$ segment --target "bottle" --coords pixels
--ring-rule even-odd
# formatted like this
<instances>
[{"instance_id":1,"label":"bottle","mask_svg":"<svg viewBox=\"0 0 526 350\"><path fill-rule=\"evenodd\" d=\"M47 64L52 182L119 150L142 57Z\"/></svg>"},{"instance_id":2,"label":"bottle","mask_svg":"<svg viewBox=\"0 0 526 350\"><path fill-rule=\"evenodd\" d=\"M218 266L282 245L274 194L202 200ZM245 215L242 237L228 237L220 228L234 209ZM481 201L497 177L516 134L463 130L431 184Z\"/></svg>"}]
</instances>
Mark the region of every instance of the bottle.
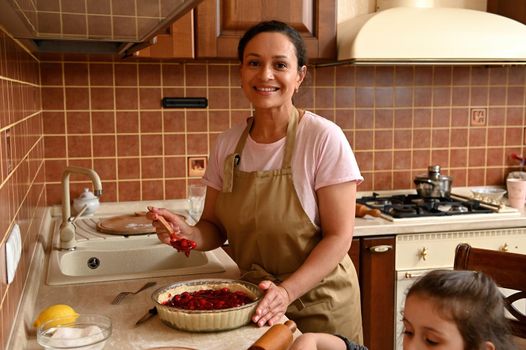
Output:
<instances>
[{"instance_id":1,"label":"bottle","mask_svg":"<svg viewBox=\"0 0 526 350\"><path fill-rule=\"evenodd\" d=\"M275 324L260 337L248 350L287 350L293 342L293 334L296 330L296 325L294 321L289 320L282 324Z\"/></svg>"}]
</instances>

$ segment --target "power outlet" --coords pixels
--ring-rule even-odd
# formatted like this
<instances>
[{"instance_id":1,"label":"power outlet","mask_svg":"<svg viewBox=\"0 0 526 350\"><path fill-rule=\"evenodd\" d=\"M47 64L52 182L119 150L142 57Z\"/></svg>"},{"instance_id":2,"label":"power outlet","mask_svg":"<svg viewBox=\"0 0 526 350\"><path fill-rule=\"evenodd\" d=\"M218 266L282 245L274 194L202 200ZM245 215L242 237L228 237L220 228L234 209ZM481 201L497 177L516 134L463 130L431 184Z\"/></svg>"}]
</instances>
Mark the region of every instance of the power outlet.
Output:
<instances>
[{"instance_id":1,"label":"power outlet","mask_svg":"<svg viewBox=\"0 0 526 350\"><path fill-rule=\"evenodd\" d=\"M485 126L487 122L486 115L487 115L486 111L487 112L486 108L475 108L471 109L471 126Z\"/></svg>"},{"instance_id":2,"label":"power outlet","mask_svg":"<svg viewBox=\"0 0 526 350\"><path fill-rule=\"evenodd\" d=\"M18 224L14 224L12 228L6 243L5 247L7 278L7 284L10 284L14 279L15 274L20 260L22 249L22 242L20 228Z\"/></svg>"}]
</instances>

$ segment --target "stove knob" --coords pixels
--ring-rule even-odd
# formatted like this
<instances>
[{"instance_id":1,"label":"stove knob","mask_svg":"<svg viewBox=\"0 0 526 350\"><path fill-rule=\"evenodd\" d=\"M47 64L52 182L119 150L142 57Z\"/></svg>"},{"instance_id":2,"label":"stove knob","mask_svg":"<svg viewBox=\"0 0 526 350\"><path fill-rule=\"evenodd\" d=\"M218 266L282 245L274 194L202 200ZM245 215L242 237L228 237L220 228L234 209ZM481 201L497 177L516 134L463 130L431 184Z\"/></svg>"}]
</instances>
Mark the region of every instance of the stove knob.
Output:
<instances>
[{"instance_id":1,"label":"stove knob","mask_svg":"<svg viewBox=\"0 0 526 350\"><path fill-rule=\"evenodd\" d=\"M419 255L419 256L422 260L426 261L426 260L428 253L428 249L425 247L423 247L420 252Z\"/></svg>"}]
</instances>

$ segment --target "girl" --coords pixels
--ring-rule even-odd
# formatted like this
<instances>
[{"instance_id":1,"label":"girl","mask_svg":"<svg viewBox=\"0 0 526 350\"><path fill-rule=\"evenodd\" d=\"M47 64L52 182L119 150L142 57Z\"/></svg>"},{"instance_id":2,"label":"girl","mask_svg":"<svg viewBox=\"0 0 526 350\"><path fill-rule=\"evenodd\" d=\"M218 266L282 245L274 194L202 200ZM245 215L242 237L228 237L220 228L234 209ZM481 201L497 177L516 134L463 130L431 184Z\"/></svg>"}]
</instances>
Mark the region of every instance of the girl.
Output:
<instances>
[{"instance_id":1,"label":"girl","mask_svg":"<svg viewBox=\"0 0 526 350\"><path fill-rule=\"evenodd\" d=\"M403 350L424 350L428 349L439 350L511 350L516 349L509 331L505 313L503 298L497 286L492 279L480 272L468 271L434 270L417 280L409 289L407 293L403 315L404 330L403 339ZM306 333L298 338L290 350L308 349L327 350L352 350L360 348L341 337L328 334Z\"/></svg>"}]
</instances>

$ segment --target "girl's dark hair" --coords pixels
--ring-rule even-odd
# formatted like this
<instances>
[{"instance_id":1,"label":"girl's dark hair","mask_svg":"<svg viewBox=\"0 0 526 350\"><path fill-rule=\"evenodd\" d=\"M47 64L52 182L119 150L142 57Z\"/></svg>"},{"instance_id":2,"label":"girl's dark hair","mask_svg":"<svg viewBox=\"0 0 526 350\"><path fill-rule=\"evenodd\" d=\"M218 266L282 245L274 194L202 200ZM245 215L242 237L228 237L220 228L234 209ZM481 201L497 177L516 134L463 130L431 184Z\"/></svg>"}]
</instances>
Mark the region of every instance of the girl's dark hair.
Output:
<instances>
[{"instance_id":1,"label":"girl's dark hair","mask_svg":"<svg viewBox=\"0 0 526 350\"><path fill-rule=\"evenodd\" d=\"M249 41L258 34L266 32L277 32L286 35L294 46L296 53L298 66L298 70L305 65L307 62L306 50L304 41L298 31L286 23L274 20L258 23L247 30L239 42L237 51L240 62L243 62L243 57L245 48Z\"/></svg>"},{"instance_id":2,"label":"girl's dark hair","mask_svg":"<svg viewBox=\"0 0 526 350\"><path fill-rule=\"evenodd\" d=\"M495 346L496 350L510 350L515 348L509 328L509 323L505 316L505 310L503 297L494 281L482 272L449 270L433 270L419 279L409 288L406 298L415 295L430 298L435 304L435 308L443 318L454 320L464 341L465 350L478 350L485 341L491 341Z\"/></svg>"}]
</instances>

